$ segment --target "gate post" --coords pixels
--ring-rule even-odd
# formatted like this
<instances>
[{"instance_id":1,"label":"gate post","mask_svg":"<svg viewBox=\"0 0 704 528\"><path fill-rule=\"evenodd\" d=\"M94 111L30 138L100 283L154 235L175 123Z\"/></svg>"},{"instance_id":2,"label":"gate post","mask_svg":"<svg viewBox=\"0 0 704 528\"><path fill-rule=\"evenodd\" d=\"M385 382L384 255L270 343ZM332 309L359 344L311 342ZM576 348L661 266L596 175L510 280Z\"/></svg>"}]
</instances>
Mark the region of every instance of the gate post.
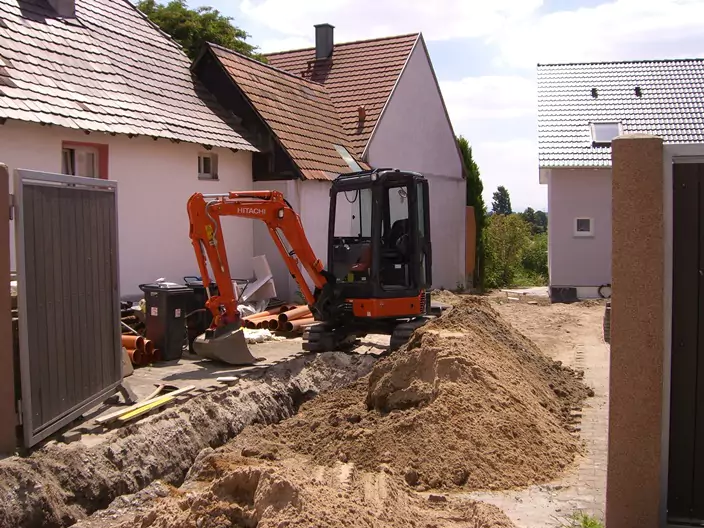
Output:
<instances>
[{"instance_id":1,"label":"gate post","mask_svg":"<svg viewBox=\"0 0 704 528\"><path fill-rule=\"evenodd\" d=\"M7 224L0 222L5 227L0 227L0 314L6 314L0 318L0 454L5 454L13 452L17 446L16 439L16 424L14 370L14 354L11 323L12 319L11 310L10 277L10 240L9 233L10 229L9 214L10 209L9 192L9 173L7 167L0 163L0 214L6 215Z\"/></svg>"},{"instance_id":2,"label":"gate post","mask_svg":"<svg viewBox=\"0 0 704 528\"><path fill-rule=\"evenodd\" d=\"M606 528L661 527L663 507L661 496L661 457L667 457L662 448L661 432L662 422L664 343L664 222L663 140L653 136L639 134L617 137L612 144L612 263L611 344L609 404L608 462L606 496Z\"/></svg>"}]
</instances>

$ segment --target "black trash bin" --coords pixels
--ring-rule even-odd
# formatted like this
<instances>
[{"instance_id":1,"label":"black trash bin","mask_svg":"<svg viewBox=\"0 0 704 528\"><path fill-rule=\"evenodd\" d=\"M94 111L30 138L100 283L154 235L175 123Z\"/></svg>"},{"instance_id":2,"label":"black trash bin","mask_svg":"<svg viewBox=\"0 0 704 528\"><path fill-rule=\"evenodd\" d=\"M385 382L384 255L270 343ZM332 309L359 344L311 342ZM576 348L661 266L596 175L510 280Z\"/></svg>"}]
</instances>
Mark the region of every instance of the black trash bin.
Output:
<instances>
[{"instance_id":1,"label":"black trash bin","mask_svg":"<svg viewBox=\"0 0 704 528\"><path fill-rule=\"evenodd\" d=\"M201 277L189 276L184 278L184 283L194 291L187 310L187 319L186 324L188 329L189 351L193 353L193 349L192 345L196 337L204 333L211 325L213 318L212 313L205 306L208 296ZM211 282L209 288L211 296L218 295L217 285Z\"/></svg>"},{"instance_id":2,"label":"black trash bin","mask_svg":"<svg viewBox=\"0 0 704 528\"><path fill-rule=\"evenodd\" d=\"M140 289L145 293L146 311L146 333L147 339L152 340L156 348L160 349L163 360L172 360L181 358L186 336L186 320L187 310L194 294L192 289L187 286L173 283L153 283L140 285Z\"/></svg>"}]
</instances>

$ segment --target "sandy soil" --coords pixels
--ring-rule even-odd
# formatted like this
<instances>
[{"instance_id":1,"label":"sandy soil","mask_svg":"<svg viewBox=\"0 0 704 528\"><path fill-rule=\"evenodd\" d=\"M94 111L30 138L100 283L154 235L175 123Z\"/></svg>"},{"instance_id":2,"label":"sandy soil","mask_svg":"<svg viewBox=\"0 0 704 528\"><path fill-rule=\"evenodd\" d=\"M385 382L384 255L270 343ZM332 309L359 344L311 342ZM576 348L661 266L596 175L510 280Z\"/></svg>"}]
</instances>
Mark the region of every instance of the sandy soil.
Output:
<instances>
[{"instance_id":1,"label":"sandy soil","mask_svg":"<svg viewBox=\"0 0 704 528\"><path fill-rule=\"evenodd\" d=\"M489 504L442 494L448 490L504 489L546 481L560 474L580 451L581 443L569 430L570 413L589 393L576 372L544 356L537 347L496 312L493 301L471 299L448 299L456 306L448 314L417 332L406 347L377 363L370 374L347 387L330 390L303 405L297 415L276 425L251 425L223 448L203 451L180 488L163 488L156 484L136 496L119 498L111 507L78 525L82 528L111 527L200 528L234 526L367 526L397 528L404 526L433 527L475 526L501 528L514 526L502 512ZM417 492L433 489L430 496Z\"/></svg>"},{"instance_id":2,"label":"sandy soil","mask_svg":"<svg viewBox=\"0 0 704 528\"><path fill-rule=\"evenodd\" d=\"M416 489L505 489L549 481L571 464L582 445L568 428L571 411L580 406L588 391L573 371L548 359L536 346L503 320L487 301L468 297L445 316L417 331L407 347L377 363L370 374L348 387L326 393L303 405L295 417L272 427L247 428L233 443L248 449L264 440L312 457L316 463L350 462L370 472L385 464L405 477L407 483Z\"/></svg>"}]
</instances>

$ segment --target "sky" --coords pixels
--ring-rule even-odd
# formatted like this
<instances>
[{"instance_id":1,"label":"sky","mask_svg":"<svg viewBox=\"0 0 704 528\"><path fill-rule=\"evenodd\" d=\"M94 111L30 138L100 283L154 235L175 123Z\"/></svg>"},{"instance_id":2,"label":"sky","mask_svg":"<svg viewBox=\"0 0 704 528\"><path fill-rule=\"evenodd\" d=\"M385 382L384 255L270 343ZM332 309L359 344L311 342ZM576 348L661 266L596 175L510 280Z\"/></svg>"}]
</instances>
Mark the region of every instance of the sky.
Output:
<instances>
[{"instance_id":1,"label":"sky","mask_svg":"<svg viewBox=\"0 0 704 528\"><path fill-rule=\"evenodd\" d=\"M335 28L335 42L341 42L416 32L423 33L455 133L468 139L483 179L485 200L489 209L493 193L500 184L508 189L514 211L530 207L547 211L547 187L538 183L536 65L542 63L704 57L704 0L427 0L188 0L189 6L209 5L234 18L233 23L252 35L247 41L267 52L314 46L314 23L331 23Z\"/></svg>"}]
</instances>

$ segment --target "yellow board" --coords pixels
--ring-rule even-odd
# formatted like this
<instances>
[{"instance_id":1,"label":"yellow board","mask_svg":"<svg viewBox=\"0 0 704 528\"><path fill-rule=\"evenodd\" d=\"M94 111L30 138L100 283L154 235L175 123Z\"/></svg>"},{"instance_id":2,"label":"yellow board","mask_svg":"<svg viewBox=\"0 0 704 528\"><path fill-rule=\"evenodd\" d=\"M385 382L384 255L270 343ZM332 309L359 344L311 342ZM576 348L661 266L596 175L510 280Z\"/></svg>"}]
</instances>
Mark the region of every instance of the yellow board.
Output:
<instances>
[{"instance_id":1,"label":"yellow board","mask_svg":"<svg viewBox=\"0 0 704 528\"><path fill-rule=\"evenodd\" d=\"M118 420L123 422L133 418L141 415L170 401L174 399L174 396L170 395L166 395L162 397L155 400L148 404L119 416Z\"/></svg>"}]
</instances>

